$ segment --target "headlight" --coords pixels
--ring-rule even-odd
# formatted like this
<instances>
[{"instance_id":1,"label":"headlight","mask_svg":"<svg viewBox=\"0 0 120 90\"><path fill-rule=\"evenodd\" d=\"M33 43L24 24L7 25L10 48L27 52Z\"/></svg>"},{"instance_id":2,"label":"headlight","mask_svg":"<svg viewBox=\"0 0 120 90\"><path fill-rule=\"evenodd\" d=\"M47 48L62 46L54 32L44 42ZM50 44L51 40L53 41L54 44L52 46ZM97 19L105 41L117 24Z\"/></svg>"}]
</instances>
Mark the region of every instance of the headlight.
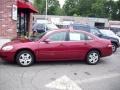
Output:
<instances>
[{"instance_id":1,"label":"headlight","mask_svg":"<svg viewBox=\"0 0 120 90\"><path fill-rule=\"evenodd\" d=\"M4 51L9 51L13 49L13 46L9 45L11 46L6 46L1 49Z\"/></svg>"}]
</instances>

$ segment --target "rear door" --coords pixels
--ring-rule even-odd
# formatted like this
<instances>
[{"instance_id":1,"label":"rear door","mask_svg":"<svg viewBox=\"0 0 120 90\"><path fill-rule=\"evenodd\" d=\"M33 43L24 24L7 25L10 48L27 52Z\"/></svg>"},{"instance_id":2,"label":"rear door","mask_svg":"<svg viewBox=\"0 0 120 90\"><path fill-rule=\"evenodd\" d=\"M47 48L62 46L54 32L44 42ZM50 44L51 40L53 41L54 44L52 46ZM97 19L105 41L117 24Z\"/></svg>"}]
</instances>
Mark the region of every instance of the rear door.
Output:
<instances>
[{"instance_id":1,"label":"rear door","mask_svg":"<svg viewBox=\"0 0 120 90\"><path fill-rule=\"evenodd\" d=\"M69 51L68 52L69 58L74 59L84 59L86 54L89 50L91 48L89 44L89 42L93 41L92 40L92 37L91 37L84 33L76 32L70 32L69 35L69 41L67 43L69 50L68 48Z\"/></svg>"}]
</instances>

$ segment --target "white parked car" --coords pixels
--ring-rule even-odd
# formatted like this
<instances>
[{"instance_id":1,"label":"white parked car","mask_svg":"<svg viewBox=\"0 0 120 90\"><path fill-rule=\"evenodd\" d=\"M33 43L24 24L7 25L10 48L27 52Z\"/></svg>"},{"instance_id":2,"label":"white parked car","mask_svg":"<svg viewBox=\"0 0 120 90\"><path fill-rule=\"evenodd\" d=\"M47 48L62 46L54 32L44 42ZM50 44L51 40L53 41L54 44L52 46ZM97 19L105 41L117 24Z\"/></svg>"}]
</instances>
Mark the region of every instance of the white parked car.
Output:
<instances>
[{"instance_id":1,"label":"white parked car","mask_svg":"<svg viewBox=\"0 0 120 90\"><path fill-rule=\"evenodd\" d=\"M120 42L120 37L116 35L113 31L109 30L102 29L99 31L105 35L116 38L119 40L119 44Z\"/></svg>"}]
</instances>

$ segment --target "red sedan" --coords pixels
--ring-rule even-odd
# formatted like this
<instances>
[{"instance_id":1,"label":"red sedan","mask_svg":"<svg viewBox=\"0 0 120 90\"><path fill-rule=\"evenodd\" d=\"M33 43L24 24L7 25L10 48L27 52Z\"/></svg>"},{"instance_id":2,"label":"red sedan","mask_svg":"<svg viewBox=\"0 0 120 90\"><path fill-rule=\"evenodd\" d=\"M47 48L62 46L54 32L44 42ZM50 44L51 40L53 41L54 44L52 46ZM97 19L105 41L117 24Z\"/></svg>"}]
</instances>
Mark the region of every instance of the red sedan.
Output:
<instances>
[{"instance_id":1,"label":"red sedan","mask_svg":"<svg viewBox=\"0 0 120 90\"><path fill-rule=\"evenodd\" d=\"M33 39L25 40L27 41L22 40L18 40L12 41L3 45L0 51L0 57L7 61L12 62L16 61L19 65L24 66L28 66L32 65L35 61L50 61L69 60L84 60L89 64L93 65L97 63L100 59L100 57L103 57L108 56L112 54L112 46L110 41L109 40L101 39L89 33L83 31L79 31L73 30L75 31L65 30L56 30L52 31L49 31L43 34L40 34Z\"/></svg>"}]
</instances>

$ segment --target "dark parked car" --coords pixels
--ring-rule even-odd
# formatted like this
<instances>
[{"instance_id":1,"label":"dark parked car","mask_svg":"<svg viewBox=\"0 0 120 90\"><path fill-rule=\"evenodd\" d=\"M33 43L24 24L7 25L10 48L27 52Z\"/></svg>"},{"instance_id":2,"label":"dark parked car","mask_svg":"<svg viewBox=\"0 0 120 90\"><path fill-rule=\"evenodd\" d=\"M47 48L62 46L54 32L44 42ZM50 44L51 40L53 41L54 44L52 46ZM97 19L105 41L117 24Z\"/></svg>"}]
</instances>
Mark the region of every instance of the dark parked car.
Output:
<instances>
[{"instance_id":1,"label":"dark parked car","mask_svg":"<svg viewBox=\"0 0 120 90\"><path fill-rule=\"evenodd\" d=\"M99 29L95 27L92 27L88 25L78 24L80 23L74 23L76 24L72 24L71 27L75 30L81 30L89 32L101 38L102 38L106 39L111 40L112 46L112 51L115 52L120 45L119 44L119 40L116 38L112 38L114 37L107 36L101 33Z\"/></svg>"},{"instance_id":2,"label":"dark parked car","mask_svg":"<svg viewBox=\"0 0 120 90\"><path fill-rule=\"evenodd\" d=\"M100 57L103 57L108 56L112 54L112 45L110 41L96 37L96 36L89 33L88 32L72 30L73 31L67 30L51 30L53 31L46 32L43 34L38 35L37 38L33 39L34 41L29 40L19 41L18 40L7 43L4 45L2 47L0 51L0 57L1 57L5 60L11 62L17 62L19 65L24 66L28 66L32 64L36 61L50 61L69 60L84 60L89 64L93 65L97 63L99 61Z\"/></svg>"},{"instance_id":3,"label":"dark parked car","mask_svg":"<svg viewBox=\"0 0 120 90\"><path fill-rule=\"evenodd\" d=\"M115 34L120 37L120 31Z\"/></svg>"},{"instance_id":4,"label":"dark parked car","mask_svg":"<svg viewBox=\"0 0 120 90\"><path fill-rule=\"evenodd\" d=\"M46 31L51 30L58 29L58 28L55 24L49 23L35 23L33 26L33 31L35 31L39 33L42 33Z\"/></svg>"}]
</instances>

